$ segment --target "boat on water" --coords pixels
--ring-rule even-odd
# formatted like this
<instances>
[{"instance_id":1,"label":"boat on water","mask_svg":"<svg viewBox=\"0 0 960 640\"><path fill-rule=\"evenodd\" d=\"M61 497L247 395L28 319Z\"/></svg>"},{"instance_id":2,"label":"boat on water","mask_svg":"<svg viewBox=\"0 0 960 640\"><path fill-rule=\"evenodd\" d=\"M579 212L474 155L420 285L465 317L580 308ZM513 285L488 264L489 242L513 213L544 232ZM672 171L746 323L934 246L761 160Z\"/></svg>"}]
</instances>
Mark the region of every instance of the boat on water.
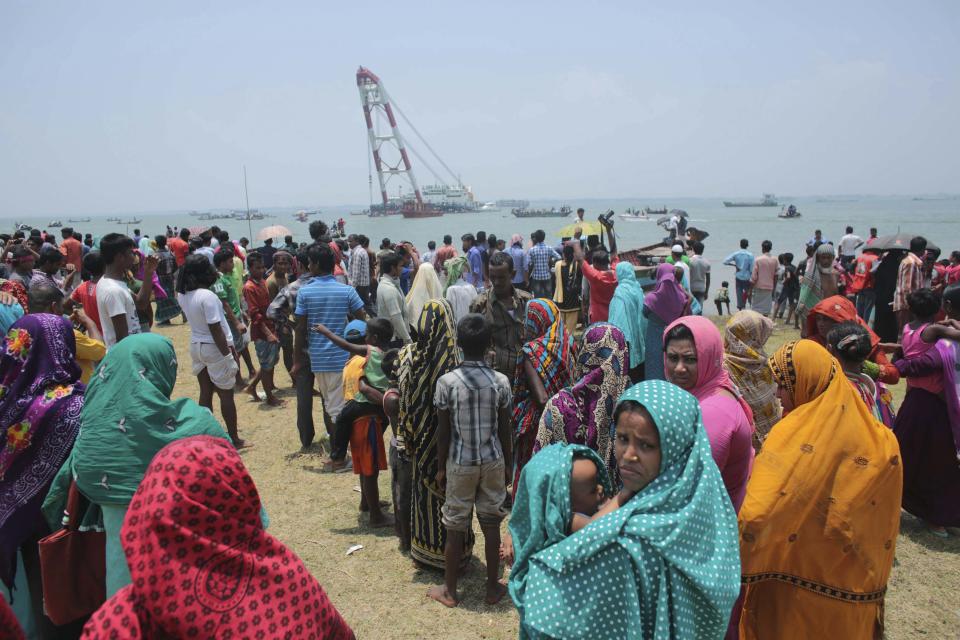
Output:
<instances>
[{"instance_id":1,"label":"boat on water","mask_svg":"<svg viewBox=\"0 0 960 640\"><path fill-rule=\"evenodd\" d=\"M91 217L85 217L87 218L68 219L69 224L70 223L87 223L91 221Z\"/></svg>"},{"instance_id":2,"label":"boat on water","mask_svg":"<svg viewBox=\"0 0 960 640\"><path fill-rule=\"evenodd\" d=\"M142 219L138 218L134 218L129 220L123 221L117 221L121 224L129 225L140 224L142 223Z\"/></svg>"},{"instance_id":3,"label":"boat on water","mask_svg":"<svg viewBox=\"0 0 960 640\"><path fill-rule=\"evenodd\" d=\"M120 222L121 220L121 218L117 217L110 217L106 218L107 223L108 222Z\"/></svg>"},{"instance_id":4,"label":"boat on water","mask_svg":"<svg viewBox=\"0 0 960 640\"><path fill-rule=\"evenodd\" d=\"M439 217L444 215L444 211L425 203L418 203L414 201L405 202L400 212L404 218L426 218Z\"/></svg>"},{"instance_id":5,"label":"boat on water","mask_svg":"<svg viewBox=\"0 0 960 640\"><path fill-rule=\"evenodd\" d=\"M563 206L559 208L540 209L515 208L511 210L512 215L519 218L550 217L569 217L573 212L572 208L568 206Z\"/></svg>"},{"instance_id":6,"label":"boat on water","mask_svg":"<svg viewBox=\"0 0 960 640\"><path fill-rule=\"evenodd\" d=\"M760 201L724 201L723 203L725 207L775 207L780 205L773 194L765 193Z\"/></svg>"},{"instance_id":7,"label":"boat on water","mask_svg":"<svg viewBox=\"0 0 960 640\"><path fill-rule=\"evenodd\" d=\"M16 231L29 231L33 229L31 225L24 223L15 222L14 224Z\"/></svg>"},{"instance_id":8,"label":"boat on water","mask_svg":"<svg viewBox=\"0 0 960 640\"><path fill-rule=\"evenodd\" d=\"M630 222L648 221L652 219L649 214L647 209L639 210L630 208L617 216L622 220Z\"/></svg>"},{"instance_id":9,"label":"boat on water","mask_svg":"<svg viewBox=\"0 0 960 640\"><path fill-rule=\"evenodd\" d=\"M487 212L499 212L501 208L497 204L496 202L488 202L480 205L480 211Z\"/></svg>"},{"instance_id":10,"label":"boat on water","mask_svg":"<svg viewBox=\"0 0 960 640\"><path fill-rule=\"evenodd\" d=\"M63 222L58 220L57 221L53 221L49 222L47 226L50 228L58 228L63 227Z\"/></svg>"},{"instance_id":11,"label":"boat on water","mask_svg":"<svg viewBox=\"0 0 960 640\"><path fill-rule=\"evenodd\" d=\"M354 216L369 216L371 211L367 210L358 210L356 211L351 211L349 215Z\"/></svg>"},{"instance_id":12,"label":"boat on water","mask_svg":"<svg viewBox=\"0 0 960 640\"><path fill-rule=\"evenodd\" d=\"M777 217L783 219L798 218L803 215L798 211L794 205L790 205L787 207L783 208Z\"/></svg>"},{"instance_id":13,"label":"boat on water","mask_svg":"<svg viewBox=\"0 0 960 640\"><path fill-rule=\"evenodd\" d=\"M233 210L225 217L241 221L256 220L262 220L268 217L257 209L251 209L249 210Z\"/></svg>"}]
</instances>

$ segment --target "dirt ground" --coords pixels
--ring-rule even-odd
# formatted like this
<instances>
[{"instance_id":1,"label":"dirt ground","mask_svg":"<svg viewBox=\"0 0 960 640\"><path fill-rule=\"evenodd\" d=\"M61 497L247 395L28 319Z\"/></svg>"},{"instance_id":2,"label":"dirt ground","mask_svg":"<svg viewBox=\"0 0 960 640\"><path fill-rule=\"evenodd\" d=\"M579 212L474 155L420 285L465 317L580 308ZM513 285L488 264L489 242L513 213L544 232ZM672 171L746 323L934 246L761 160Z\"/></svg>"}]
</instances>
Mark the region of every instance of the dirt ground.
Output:
<instances>
[{"instance_id":1,"label":"dirt ground","mask_svg":"<svg viewBox=\"0 0 960 640\"><path fill-rule=\"evenodd\" d=\"M322 585L359 638L512 638L517 636L517 618L509 597L495 607L483 604L484 564L482 560L482 536L475 522L477 544L468 573L461 581L462 604L456 609L447 609L424 596L428 587L442 580L441 574L416 569L408 558L400 553L392 529L370 529L359 512L359 479L351 473L327 474L321 471L323 456L320 452L301 454L295 420L295 397L287 374L280 365L276 377L287 405L278 409L251 402L242 394L236 395L241 436L254 445L241 453L257 485L270 519L270 532L296 552ZM915 518L903 513L896 557L886 602L886 638L960 638L960 529L946 541L932 536ZM175 396L198 397L198 382L190 375L188 348L189 330L177 324L154 329L173 340L181 360ZM783 342L796 338L796 332L779 328L770 343L771 350ZM389 500L389 470L380 475L381 499ZM323 431L318 398L314 410L319 433ZM347 557L347 549L358 544L364 548ZM899 384L898 400L904 392Z\"/></svg>"}]
</instances>

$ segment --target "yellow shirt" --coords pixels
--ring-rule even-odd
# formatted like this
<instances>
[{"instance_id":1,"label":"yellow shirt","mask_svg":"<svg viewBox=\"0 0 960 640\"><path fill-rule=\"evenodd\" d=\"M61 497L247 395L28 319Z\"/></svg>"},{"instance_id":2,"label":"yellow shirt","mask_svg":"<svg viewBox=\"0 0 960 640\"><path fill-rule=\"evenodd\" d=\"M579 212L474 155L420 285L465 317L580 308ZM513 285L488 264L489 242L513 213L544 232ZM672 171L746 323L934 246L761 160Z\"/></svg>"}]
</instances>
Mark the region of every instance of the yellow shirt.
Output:
<instances>
[{"instance_id":1,"label":"yellow shirt","mask_svg":"<svg viewBox=\"0 0 960 640\"><path fill-rule=\"evenodd\" d=\"M106 345L102 342L91 338L85 334L75 329L74 331L76 346L76 361L81 370L81 374L80 381L87 384L92 376L95 365L106 355Z\"/></svg>"}]
</instances>

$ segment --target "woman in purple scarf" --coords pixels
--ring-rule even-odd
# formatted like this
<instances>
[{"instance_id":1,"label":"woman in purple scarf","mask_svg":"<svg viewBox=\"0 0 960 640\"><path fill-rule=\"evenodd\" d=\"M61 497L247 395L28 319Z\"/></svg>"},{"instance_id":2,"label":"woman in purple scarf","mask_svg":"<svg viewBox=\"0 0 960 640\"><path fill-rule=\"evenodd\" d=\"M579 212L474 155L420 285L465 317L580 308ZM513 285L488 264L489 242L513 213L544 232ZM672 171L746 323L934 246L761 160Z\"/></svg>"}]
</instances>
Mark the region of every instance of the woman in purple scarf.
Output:
<instances>
[{"instance_id":1,"label":"woman in purple scarf","mask_svg":"<svg viewBox=\"0 0 960 640\"><path fill-rule=\"evenodd\" d=\"M663 263L656 269L656 284L654 289L645 295L643 312L647 319L645 335L645 380L665 379L663 359L663 335L667 326L679 317L689 314L692 298L676 280L674 265Z\"/></svg>"},{"instance_id":2,"label":"woman in purple scarf","mask_svg":"<svg viewBox=\"0 0 960 640\"><path fill-rule=\"evenodd\" d=\"M41 505L53 478L70 452L80 427L79 417L83 404L85 387L79 380L81 372L75 360L75 339L72 325L64 317L50 314L30 314L18 320L10 329L0 345L0 427L4 441L0 454L0 578L8 590L13 590L17 551L24 548L23 562L28 574L34 574L38 592L29 594L36 622L41 625L50 623L41 616L42 600L39 590L39 563L36 542L49 532L41 513Z\"/></svg>"},{"instance_id":3,"label":"woman in purple scarf","mask_svg":"<svg viewBox=\"0 0 960 640\"><path fill-rule=\"evenodd\" d=\"M573 384L559 391L546 402L539 424L534 452L555 443L582 444L596 451L605 462L615 485L619 484L612 432L612 418L616 403L628 383L628 351L624 333L611 323L601 322L589 326L584 333L578 353Z\"/></svg>"}]
</instances>

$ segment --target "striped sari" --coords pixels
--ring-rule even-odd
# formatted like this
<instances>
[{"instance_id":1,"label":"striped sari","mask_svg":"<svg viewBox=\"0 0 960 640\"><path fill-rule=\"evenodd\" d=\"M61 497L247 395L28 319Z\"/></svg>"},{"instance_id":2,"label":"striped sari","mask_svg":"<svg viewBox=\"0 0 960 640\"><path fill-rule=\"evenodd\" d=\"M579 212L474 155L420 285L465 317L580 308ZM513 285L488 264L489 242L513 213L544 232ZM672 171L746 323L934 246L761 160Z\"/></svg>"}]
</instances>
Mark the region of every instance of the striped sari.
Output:
<instances>
[{"instance_id":1,"label":"striped sari","mask_svg":"<svg viewBox=\"0 0 960 640\"><path fill-rule=\"evenodd\" d=\"M404 346L400 351L398 368L399 412L398 448L403 448L412 461L411 554L415 561L437 568L444 568L444 548L446 541L446 531L441 520L441 511L444 501L444 489L436 484L437 462L437 412L433 402L435 386L439 378L459 365L460 357L456 345L456 333L453 312L447 300L431 300L425 304L418 320L416 342ZM473 532L468 532L463 557L465 563L470 560L474 539Z\"/></svg>"},{"instance_id":2,"label":"striped sari","mask_svg":"<svg viewBox=\"0 0 960 640\"><path fill-rule=\"evenodd\" d=\"M516 432L514 490L519 486L519 478L523 467L532 455L543 407L537 405L528 386L524 363L529 362L533 365L543 384L548 399L572 383L572 372L574 354L573 339L563 324L558 308L553 301L545 298L537 298L529 302L526 307L525 326L526 336L534 338L524 344L518 358L514 382L514 405L513 420Z\"/></svg>"}]
</instances>

